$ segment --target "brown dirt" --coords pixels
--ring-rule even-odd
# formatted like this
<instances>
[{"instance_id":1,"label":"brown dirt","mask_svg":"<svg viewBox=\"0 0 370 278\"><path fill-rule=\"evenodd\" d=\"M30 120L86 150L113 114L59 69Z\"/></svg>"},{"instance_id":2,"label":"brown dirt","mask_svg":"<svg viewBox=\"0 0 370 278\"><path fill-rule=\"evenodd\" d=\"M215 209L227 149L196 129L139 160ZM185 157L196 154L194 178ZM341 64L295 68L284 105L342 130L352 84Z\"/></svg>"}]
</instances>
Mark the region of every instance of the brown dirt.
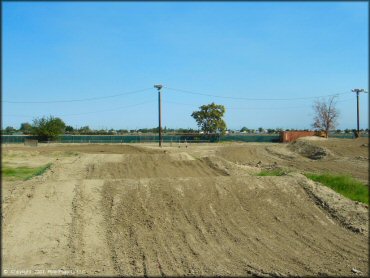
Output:
<instances>
[{"instance_id":1,"label":"brown dirt","mask_svg":"<svg viewBox=\"0 0 370 278\"><path fill-rule=\"evenodd\" d=\"M364 142L342 140L308 142L330 151L330 155L313 160L286 144L214 144L158 148L152 145L51 145L34 148L21 146L3 147L3 159L14 165L37 164L53 162L51 169L43 175L27 181L3 181L3 275L24 272L28 275L90 275L180 276L184 275L259 276L356 275L352 269L361 271L360 275L368 274L368 207L345 198L327 188L308 180L298 173L309 165L316 171L335 169L342 163L347 172L363 177L368 161L367 148L361 147ZM280 177L258 177L254 174L268 165L288 167L296 172ZM351 151L342 150L348 146ZM367 159L357 159L358 155Z\"/></svg>"},{"instance_id":2,"label":"brown dirt","mask_svg":"<svg viewBox=\"0 0 370 278\"><path fill-rule=\"evenodd\" d=\"M219 149L217 155L235 163L252 166L256 166L259 161L261 166L275 164L295 171L298 170L302 172L327 172L339 174L348 174L368 184L369 176L369 159L368 138L363 138L354 140L348 139L335 139L319 140L315 141L311 140L306 140L302 139L294 143L284 144L273 144L267 143L263 144L253 143L236 145L232 144ZM320 155L323 151L324 155Z\"/></svg>"}]
</instances>

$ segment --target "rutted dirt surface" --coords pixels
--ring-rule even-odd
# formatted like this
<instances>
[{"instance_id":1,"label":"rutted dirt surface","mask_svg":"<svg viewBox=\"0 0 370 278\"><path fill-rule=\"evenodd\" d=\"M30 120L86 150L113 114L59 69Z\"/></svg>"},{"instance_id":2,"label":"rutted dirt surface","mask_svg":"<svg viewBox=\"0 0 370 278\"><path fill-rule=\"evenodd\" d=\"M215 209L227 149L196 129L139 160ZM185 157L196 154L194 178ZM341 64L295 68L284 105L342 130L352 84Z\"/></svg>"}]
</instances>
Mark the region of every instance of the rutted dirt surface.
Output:
<instances>
[{"instance_id":1,"label":"rutted dirt surface","mask_svg":"<svg viewBox=\"0 0 370 278\"><path fill-rule=\"evenodd\" d=\"M168 155L164 154L154 154L149 156L147 155L131 155L123 157L120 162L108 162L98 165L95 163L88 165L86 179L92 179L100 178L105 179L130 178L149 178L172 177L195 177L212 176L227 175L224 171L216 168L206 161L196 159L186 160L181 159L179 160Z\"/></svg>"},{"instance_id":2,"label":"rutted dirt surface","mask_svg":"<svg viewBox=\"0 0 370 278\"><path fill-rule=\"evenodd\" d=\"M345 198L327 188L306 179L300 172L308 165L315 165L307 170L328 171L344 162L346 171L362 179L367 174L368 155L360 140L307 142L329 151L329 155L313 160L290 144L243 144L193 145L179 148L166 146L160 150L153 145L51 145L34 148L21 146L3 147L3 160L13 165L37 165L52 162L51 169L43 175L24 181L3 181L3 249L2 274L53 275L87 275L181 276L185 275L208 276L248 276L367 275L368 271L368 207ZM258 177L254 174L268 165L296 169L290 175L277 177ZM352 151L342 150L347 145ZM355 159L360 156L366 159Z\"/></svg>"},{"instance_id":3,"label":"rutted dirt surface","mask_svg":"<svg viewBox=\"0 0 370 278\"><path fill-rule=\"evenodd\" d=\"M369 176L369 150L368 146L369 138L362 138L354 140L350 139L334 139L313 141L300 138L297 142L289 144L278 144L266 143L262 145L257 143L241 144L231 144L217 150L217 155L235 163L252 166L256 166L259 161L263 165L268 165L274 163L292 170L298 170L308 172L327 172L339 174L348 174L368 184Z\"/></svg>"}]
</instances>

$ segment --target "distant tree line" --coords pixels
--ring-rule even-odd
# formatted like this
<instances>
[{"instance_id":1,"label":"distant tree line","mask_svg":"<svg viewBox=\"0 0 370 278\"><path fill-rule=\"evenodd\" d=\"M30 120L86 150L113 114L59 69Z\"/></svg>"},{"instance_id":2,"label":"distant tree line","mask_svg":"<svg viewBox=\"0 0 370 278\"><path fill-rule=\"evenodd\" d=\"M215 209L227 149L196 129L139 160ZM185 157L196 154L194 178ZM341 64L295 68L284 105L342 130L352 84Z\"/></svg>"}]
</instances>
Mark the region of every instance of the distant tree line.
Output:
<instances>
[{"instance_id":1,"label":"distant tree line","mask_svg":"<svg viewBox=\"0 0 370 278\"><path fill-rule=\"evenodd\" d=\"M60 134L79 135L113 135L136 134L158 134L158 127L154 128L128 129L92 129L88 126L84 126L79 128L73 128L72 126L66 125L64 131ZM261 127L256 129L252 128L248 128L244 126L240 129L230 129L226 130L226 133L231 134L278 134L283 131L298 131L297 129L293 129L273 128L266 128ZM35 132L32 131L32 124L26 123L22 123L19 129L13 128L12 126L8 126L4 129L0 132L4 135L35 135ZM166 134L181 134L198 133L201 131L197 129L187 128L177 128L179 129L168 128L164 127L162 131ZM332 132L339 134L353 134L356 129L350 129L337 129ZM360 132L364 133L368 133L370 129L361 129ZM303 129L302 131L309 131L309 129Z\"/></svg>"},{"instance_id":2,"label":"distant tree line","mask_svg":"<svg viewBox=\"0 0 370 278\"><path fill-rule=\"evenodd\" d=\"M84 126L77 128L75 128L70 125L66 125L62 119L50 116L46 117L38 118L34 119L32 124L25 122L20 125L19 130L11 126L7 126L6 128L1 130L1 135L34 135L38 136L42 140L55 140L58 136L63 134L70 135L112 135L135 134L158 134L158 127L152 128L130 129L93 129L88 126ZM181 134L198 133L199 131L195 129L189 128L181 128L175 129L164 127L163 132L167 134Z\"/></svg>"},{"instance_id":3,"label":"distant tree line","mask_svg":"<svg viewBox=\"0 0 370 278\"><path fill-rule=\"evenodd\" d=\"M98 130L92 129L88 126L83 126L79 128L74 128L70 125L66 125L62 119L52 116L34 119L32 124L26 122L21 124L18 130L10 126L0 131L4 135L20 134L31 135L36 135L42 140L55 140L60 134L81 135L112 135L135 134L158 134L158 127L150 128L133 129L129 130L125 129L100 129ZM165 127L161 130L166 134L179 134L200 133L211 136L225 134L278 134L283 131L297 131L294 129L270 128L266 129L262 127L255 129L243 127L239 130L235 130L227 129L226 123L223 118L227 109L222 105L216 104L212 102L211 104L199 106L199 110L195 111L191 114L198 126L198 130L190 128L182 128L174 129ZM354 133L357 129L336 129L339 112L336 108L335 96L327 100L315 101L313 106L314 112L314 120L312 127L318 130L325 131L327 135L330 132L347 134ZM369 133L368 129L359 131ZM308 132L308 129L303 130Z\"/></svg>"}]
</instances>

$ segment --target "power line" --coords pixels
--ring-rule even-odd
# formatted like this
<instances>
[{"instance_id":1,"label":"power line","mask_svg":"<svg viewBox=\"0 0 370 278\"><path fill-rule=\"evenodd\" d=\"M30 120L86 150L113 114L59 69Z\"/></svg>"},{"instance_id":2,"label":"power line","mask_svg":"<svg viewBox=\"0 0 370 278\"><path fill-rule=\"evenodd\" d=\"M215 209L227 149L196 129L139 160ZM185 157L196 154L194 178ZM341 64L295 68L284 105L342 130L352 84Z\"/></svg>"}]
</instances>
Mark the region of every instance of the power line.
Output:
<instances>
[{"instance_id":1,"label":"power line","mask_svg":"<svg viewBox=\"0 0 370 278\"><path fill-rule=\"evenodd\" d=\"M295 109L308 108L312 106L301 106L283 107L261 107L263 108L257 107L232 107L226 106L226 109L229 110L278 110ZM169 103L181 105L193 106L194 107L199 105L194 104L177 102L169 101L165 101L163 102ZM350 100L352 100L352 98L346 98L348 99L344 99L336 102L342 102Z\"/></svg>"},{"instance_id":2,"label":"power line","mask_svg":"<svg viewBox=\"0 0 370 278\"><path fill-rule=\"evenodd\" d=\"M207 96L220 98L231 99L241 100L260 101L277 101L298 100L313 99L322 97L326 97L342 95L348 93L341 93L333 94L318 96L307 97L295 98L249 98L241 97L223 96L203 93L195 92L187 90L179 89L163 86L165 88L172 91L190 94ZM79 99L62 100L40 101L13 101L3 100L2 103L25 104L38 104L59 103L80 102L97 100L111 98L138 93L150 90L153 88L146 88L144 89L138 90L122 93L106 96L95 97Z\"/></svg>"},{"instance_id":3,"label":"power line","mask_svg":"<svg viewBox=\"0 0 370 278\"><path fill-rule=\"evenodd\" d=\"M108 109L95 111L80 113L70 114L66 114L58 115L57 117L76 116L82 115L93 114L103 112L107 112L119 110L126 108L134 107L137 106L145 104L155 102L153 101L145 101L147 102L143 102L131 105L117 107L112 109ZM9 115L4 115L2 116L15 117L33 117L35 116L27 115L11 115L7 114Z\"/></svg>"},{"instance_id":4,"label":"power line","mask_svg":"<svg viewBox=\"0 0 370 278\"><path fill-rule=\"evenodd\" d=\"M167 89L172 91L184 93L189 94L200 95L213 97L229 99L243 100L258 101L278 101L297 100L314 99L324 97L337 96L349 93L349 92L333 94L318 96L307 97L295 98L247 98L241 97L223 96L210 94L202 93L195 92L187 90L173 88L165 86L163 86Z\"/></svg>"},{"instance_id":5,"label":"power line","mask_svg":"<svg viewBox=\"0 0 370 278\"><path fill-rule=\"evenodd\" d=\"M143 102L131 105L123 106L116 107L112 109L108 109L95 111L86 112L82 113L66 114L59 115L60 117L69 116L74 116L91 114L103 112L107 112L114 111L137 106L145 104L155 102L153 101L145 101L147 102ZM268 107L270 108L265 107L261 108L255 107L231 107L227 106L226 108L229 110L277 110L294 109L307 108L311 106L304 106L284 107ZM198 106L198 104L194 104L178 102L170 101L165 101L163 102L168 103L180 105L193 106L193 107ZM6 114L2 116L9 117L35 117L32 115L22 115ZM350 100L352 100L352 98L342 99L336 102L344 102Z\"/></svg>"},{"instance_id":6,"label":"power line","mask_svg":"<svg viewBox=\"0 0 370 278\"><path fill-rule=\"evenodd\" d=\"M156 101L146 101L144 102L143 102L131 105L117 107L112 109L108 109L95 111L83 113L72 114L66 115L60 115L63 116L69 116L82 115L98 113L103 112L107 112L120 110L126 108L134 107L149 103L152 103Z\"/></svg>"},{"instance_id":7,"label":"power line","mask_svg":"<svg viewBox=\"0 0 370 278\"><path fill-rule=\"evenodd\" d=\"M227 110L271 110L273 109L280 110L290 109L305 108L309 106L304 106L286 107L265 107L261 108L251 107L231 107L224 105L225 106ZM165 101L163 102L169 103L181 105L186 105L196 107L194 106L199 106L195 104L183 103L176 102L170 101Z\"/></svg>"},{"instance_id":8,"label":"power line","mask_svg":"<svg viewBox=\"0 0 370 278\"><path fill-rule=\"evenodd\" d=\"M112 98L120 96L129 95L146 91L153 89L151 88L146 88L144 89L138 90L122 93L117 94L113 95L97 97L86 98L82 99L62 100L46 101L1 101L5 103L24 104L38 104L45 103L43 104L50 103L59 103L78 102L88 101Z\"/></svg>"}]
</instances>

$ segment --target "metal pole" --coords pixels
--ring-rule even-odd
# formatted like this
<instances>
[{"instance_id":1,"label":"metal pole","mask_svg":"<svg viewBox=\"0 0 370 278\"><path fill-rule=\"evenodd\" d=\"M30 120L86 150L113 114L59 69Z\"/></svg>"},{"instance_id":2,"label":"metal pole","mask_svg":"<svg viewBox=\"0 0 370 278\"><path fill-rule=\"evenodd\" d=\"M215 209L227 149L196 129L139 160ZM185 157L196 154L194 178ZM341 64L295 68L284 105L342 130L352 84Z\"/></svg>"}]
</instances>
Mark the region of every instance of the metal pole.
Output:
<instances>
[{"instance_id":1,"label":"metal pole","mask_svg":"<svg viewBox=\"0 0 370 278\"><path fill-rule=\"evenodd\" d=\"M158 85L154 85L154 87L158 89L158 103L159 119L159 147L162 147L162 136L161 119L161 89L163 86L159 84Z\"/></svg>"},{"instance_id":2,"label":"metal pole","mask_svg":"<svg viewBox=\"0 0 370 278\"><path fill-rule=\"evenodd\" d=\"M359 129L359 108L360 110L359 105L359 93L362 92L366 93L368 92L363 89L351 89L353 90L351 91L356 93L357 103L357 132L355 134L355 138L358 138L360 136Z\"/></svg>"},{"instance_id":3,"label":"metal pole","mask_svg":"<svg viewBox=\"0 0 370 278\"><path fill-rule=\"evenodd\" d=\"M158 89L158 94L159 110L159 147L163 146L162 145L162 137L161 122L161 91L162 90Z\"/></svg>"},{"instance_id":4,"label":"metal pole","mask_svg":"<svg viewBox=\"0 0 370 278\"><path fill-rule=\"evenodd\" d=\"M357 96L357 136L359 136L359 116L360 118L359 113L359 91L356 92Z\"/></svg>"}]
</instances>

